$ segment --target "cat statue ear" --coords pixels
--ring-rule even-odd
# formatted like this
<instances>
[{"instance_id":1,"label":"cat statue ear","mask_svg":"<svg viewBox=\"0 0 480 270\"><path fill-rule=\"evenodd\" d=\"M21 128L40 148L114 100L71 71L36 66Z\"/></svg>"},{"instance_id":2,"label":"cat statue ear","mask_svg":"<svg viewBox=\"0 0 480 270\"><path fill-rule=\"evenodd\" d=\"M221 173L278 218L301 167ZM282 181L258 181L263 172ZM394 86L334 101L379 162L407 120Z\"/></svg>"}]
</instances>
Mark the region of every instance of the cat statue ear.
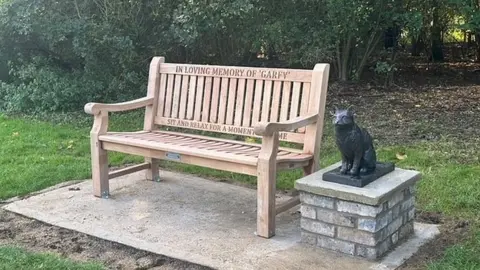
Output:
<instances>
[{"instance_id":1,"label":"cat statue ear","mask_svg":"<svg viewBox=\"0 0 480 270\"><path fill-rule=\"evenodd\" d=\"M332 106L334 107L334 111L332 111L330 110L329 112L331 116L335 116L338 111L338 107L336 105Z\"/></svg>"},{"instance_id":2,"label":"cat statue ear","mask_svg":"<svg viewBox=\"0 0 480 270\"><path fill-rule=\"evenodd\" d=\"M347 110L347 113L348 111L351 115L356 116L357 115L355 111L352 109L352 105L348 106L346 110Z\"/></svg>"}]
</instances>

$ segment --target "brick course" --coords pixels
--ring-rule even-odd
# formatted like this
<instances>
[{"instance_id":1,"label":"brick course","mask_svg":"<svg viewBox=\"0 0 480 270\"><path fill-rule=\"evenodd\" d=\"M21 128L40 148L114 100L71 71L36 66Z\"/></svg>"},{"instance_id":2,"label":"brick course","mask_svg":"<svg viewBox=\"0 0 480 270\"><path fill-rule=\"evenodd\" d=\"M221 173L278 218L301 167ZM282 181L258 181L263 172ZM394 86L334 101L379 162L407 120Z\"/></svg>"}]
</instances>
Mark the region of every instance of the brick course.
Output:
<instances>
[{"instance_id":1,"label":"brick course","mask_svg":"<svg viewBox=\"0 0 480 270\"><path fill-rule=\"evenodd\" d=\"M371 205L324 196L317 195L307 192L300 191L301 205L301 213L302 243L328 249L347 254L363 257L370 260L375 260L383 256L392 249L402 240L407 238L414 232L413 221L415 213L414 187L408 186L392 193L390 197L379 205Z\"/></svg>"}]
</instances>

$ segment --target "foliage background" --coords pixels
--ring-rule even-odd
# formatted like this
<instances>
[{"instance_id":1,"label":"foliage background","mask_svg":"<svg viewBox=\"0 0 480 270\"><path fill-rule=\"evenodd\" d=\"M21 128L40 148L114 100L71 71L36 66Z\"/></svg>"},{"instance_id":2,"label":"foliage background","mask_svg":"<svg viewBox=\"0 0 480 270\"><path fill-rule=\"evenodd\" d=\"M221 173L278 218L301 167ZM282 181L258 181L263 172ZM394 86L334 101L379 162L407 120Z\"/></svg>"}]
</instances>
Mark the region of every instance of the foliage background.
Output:
<instances>
[{"instance_id":1,"label":"foliage background","mask_svg":"<svg viewBox=\"0 0 480 270\"><path fill-rule=\"evenodd\" d=\"M395 52L400 46L411 45L415 50L412 54L424 54L434 60L443 60L441 41L438 36L454 29L478 35L480 27L479 4L477 0L433 0L429 1L411 0L406 1L392 0L274 0L177 0L70 0L66 1L48 0L0 0L0 111L33 114L58 111L81 111L84 104L90 101L107 102L125 101L145 95L148 65L152 56L165 56L168 62L306 68L312 68L316 62L330 62L333 67L332 77L342 81L359 80L366 70L373 70L376 75L386 78L387 84L395 71ZM477 38L477 48L480 48L480 38Z\"/></svg>"}]
</instances>

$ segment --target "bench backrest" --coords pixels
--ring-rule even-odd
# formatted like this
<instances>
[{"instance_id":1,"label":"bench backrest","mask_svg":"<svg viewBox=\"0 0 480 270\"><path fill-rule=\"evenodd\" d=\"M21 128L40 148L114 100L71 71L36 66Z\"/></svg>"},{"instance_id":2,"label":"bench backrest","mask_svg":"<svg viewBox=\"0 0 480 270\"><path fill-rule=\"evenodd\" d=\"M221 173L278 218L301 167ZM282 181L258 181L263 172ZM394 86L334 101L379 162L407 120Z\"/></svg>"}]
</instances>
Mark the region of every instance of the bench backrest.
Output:
<instances>
[{"instance_id":1,"label":"bench backrest","mask_svg":"<svg viewBox=\"0 0 480 270\"><path fill-rule=\"evenodd\" d=\"M150 68L149 91L148 95L155 97L156 107L146 112L156 114L151 116L146 115L146 129L151 128L149 121L159 125L242 135L254 137L253 128L258 122L280 122L314 113L321 114L320 124L323 125L323 120L328 78L328 64L319 64L311 70L264 68L179 64L164 63L163 57L155 57ZM301 128L295 131L280 133L280 140L289 142L304 143L306 128Z\"/></svg>"}]
</instances>

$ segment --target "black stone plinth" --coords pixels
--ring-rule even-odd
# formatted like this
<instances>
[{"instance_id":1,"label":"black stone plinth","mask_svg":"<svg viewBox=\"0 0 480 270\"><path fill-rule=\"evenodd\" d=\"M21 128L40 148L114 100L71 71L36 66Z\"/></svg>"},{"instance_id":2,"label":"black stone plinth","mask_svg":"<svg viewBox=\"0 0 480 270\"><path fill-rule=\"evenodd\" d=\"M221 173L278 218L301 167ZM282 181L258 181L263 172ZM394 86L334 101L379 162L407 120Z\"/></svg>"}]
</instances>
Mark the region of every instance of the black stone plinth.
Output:
<instances>
[{"instance_id":1,"label":"black stone plinth","mask_svg":"<svg viewBox=\"0 0 480 270\"><path fill-rule=\"evenodd\" d=\"M326 181L346 185L358 187L363 187L383 176L395 170L395 166L393 163L389 163L377 162L375 171L367 174L363 173L364 174L360 173L360 178L354 178L350 175L346 174L347 175L340 174L340 167L327 172L323 174L323 180Z\"/></svg>"}]
</instances>

